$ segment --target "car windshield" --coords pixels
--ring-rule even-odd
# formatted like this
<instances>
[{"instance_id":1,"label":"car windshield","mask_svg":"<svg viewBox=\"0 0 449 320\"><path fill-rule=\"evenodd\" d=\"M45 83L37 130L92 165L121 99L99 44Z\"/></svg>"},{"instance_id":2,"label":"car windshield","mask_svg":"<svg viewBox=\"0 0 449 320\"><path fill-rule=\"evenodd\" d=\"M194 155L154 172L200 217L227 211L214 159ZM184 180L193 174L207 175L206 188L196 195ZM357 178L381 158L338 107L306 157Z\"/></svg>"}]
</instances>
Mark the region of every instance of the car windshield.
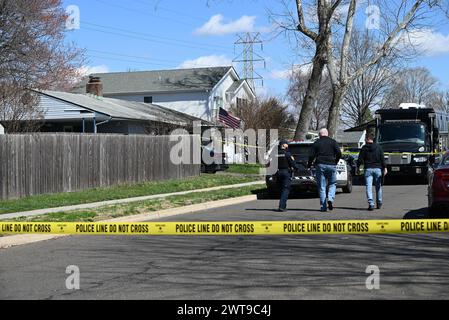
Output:
<instances>
[{"instance_id":1,"label":"car windshield","mask_svg":"<svg viewBox=\"0 0 449 320\"><path fill-rule=\"evenodd\" d=\"M303 161L308 161L310 153L311 153L311 145L290 145L289 148L289 150L294 157L295 157L296 161L300 161L305 162Z\"/></svg>"},{"instance_id":2,"label":"car windshield","mask_svg":"<svg viewBox=\"0 0 449 320\"><path fill-rule=\"evenodd\" d=\"M389 124L380 126L378 136L378 141L380 144L391 143L410 143L425 144L425 134L426 130L424 125L412 123L412 124L399 123L397 124Z\"/></svg>"}]
</instances>

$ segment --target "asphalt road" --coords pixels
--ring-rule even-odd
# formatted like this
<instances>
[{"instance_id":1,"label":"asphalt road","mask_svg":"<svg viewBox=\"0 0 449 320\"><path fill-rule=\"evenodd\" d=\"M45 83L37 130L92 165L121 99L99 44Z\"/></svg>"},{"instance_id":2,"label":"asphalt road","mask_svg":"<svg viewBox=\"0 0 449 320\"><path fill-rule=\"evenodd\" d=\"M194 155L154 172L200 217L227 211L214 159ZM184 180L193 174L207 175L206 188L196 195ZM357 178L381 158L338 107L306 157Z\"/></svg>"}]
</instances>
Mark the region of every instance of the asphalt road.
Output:
<instances>
[{"instance_id":1,"label":"asphalt road","mask_svg":"<svg viewBox=\"0 0 449 320\"><path fill-rule=\"evenodd\" d=\"M308 236L204 237L85 237L68 237L0 251L0 299L289 299L449 299L449 235L433 235ZM277 200L260 200L239 205L170 218L165 221L288 220L332 219L395 219L424 217L426 213L426 186L387 186L385 190L385 207L382 211L368 212L363 187L355 187L353 195L339 194L335 204L337 208L333 213L320 213L317 198L289 200L290 213L280 214L272 211L277 205ZM80 268L80 290L66 290L66 268L71 264ZM380 290L367 290L365 283L367 278L366 267L374 264L380 268Z\"/></svg>"}]
</instances>

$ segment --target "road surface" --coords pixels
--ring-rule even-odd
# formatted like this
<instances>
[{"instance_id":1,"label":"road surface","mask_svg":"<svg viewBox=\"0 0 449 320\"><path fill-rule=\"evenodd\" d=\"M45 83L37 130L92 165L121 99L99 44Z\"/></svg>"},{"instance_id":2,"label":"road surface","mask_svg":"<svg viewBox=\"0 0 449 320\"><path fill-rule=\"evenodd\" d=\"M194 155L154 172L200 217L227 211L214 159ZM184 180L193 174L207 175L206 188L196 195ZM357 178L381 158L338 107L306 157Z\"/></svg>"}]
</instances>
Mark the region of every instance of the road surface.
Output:
<instances>
[{"instance_id":1,"label":"road surface","mask_svg":"<svg viewBox=\"0 0 449 320\"><path fill-rule=\"evenodd\" d=\"M257 299L449 299L449 235L438 235L288 236L214 237L74 236L22 246L0 251L0 299ZM320 213L317 198L294 199L289 201L290 212L283 214L273 212L278 200L260 200L243 204L165 219L164 221L208 221L350 219L386 219L423 218L426 213L426 186L385 186L384 207L381 211L368 212L363 187L355 186L353 194L338 194L333 213ZM80 271L80 290L66 289L66 267L76 265ZM367 290L367 266L377 266L380 271L380 290Z\"/></svg>"}]
</instances>

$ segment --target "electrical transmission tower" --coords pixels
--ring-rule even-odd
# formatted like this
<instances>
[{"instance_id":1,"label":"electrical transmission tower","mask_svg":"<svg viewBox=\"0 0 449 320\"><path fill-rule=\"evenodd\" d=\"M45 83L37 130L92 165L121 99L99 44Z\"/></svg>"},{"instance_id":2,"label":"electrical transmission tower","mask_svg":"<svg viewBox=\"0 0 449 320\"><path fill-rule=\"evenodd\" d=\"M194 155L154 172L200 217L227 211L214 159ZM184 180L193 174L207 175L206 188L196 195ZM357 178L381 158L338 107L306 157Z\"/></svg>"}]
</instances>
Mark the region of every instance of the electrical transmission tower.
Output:
<instances>
[{"instance_id":1,"label":"electrical transmission tower","mask_svg":"<svg viewBox=\"0 0 449 320\"><path fill-rule=\"evenodd\" d=\"M266 67L265 60L262 56L255 51L255 45L260 43L260 50L263 51L263 43L260 37L260 33L247 33L238 35L238 40L234 43L235 47L236 45L243 46L243 51L232 61L234 62L243 63L243 79L247 80L249 84L255 92L255 81L260 79L263 87L263 77L255 71L255 66L256 62L263 62L264 68Z\"/></svg>"}]
</instances>

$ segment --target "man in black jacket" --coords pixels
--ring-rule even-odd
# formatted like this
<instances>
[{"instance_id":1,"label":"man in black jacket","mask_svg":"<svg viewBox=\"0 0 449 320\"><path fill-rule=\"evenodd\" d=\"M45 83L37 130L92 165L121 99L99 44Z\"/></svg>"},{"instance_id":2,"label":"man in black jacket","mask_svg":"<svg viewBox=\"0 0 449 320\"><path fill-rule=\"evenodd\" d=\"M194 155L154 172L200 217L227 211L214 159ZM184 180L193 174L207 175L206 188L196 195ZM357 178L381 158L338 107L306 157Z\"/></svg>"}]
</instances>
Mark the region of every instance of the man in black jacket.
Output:
<instances>
[{"instance_id":1,"label":"man in black jacket","mask_svg":"<svg viewBox=\"0 0 449 320\"><path fill-rule=\"evenodd\" d=\"M329 134L327 129L322 129L320 132L320 139L315 142L312 148L308 166L310 167L315 164L317 181L320 194L321 211L326 212L328 208L332 211L336 193L337 177L337 167L336 167L342 156L341 151L336 141L328 137ZM329 184L329 190L326 195L327 183Z\"/></svg>"},{"instance_id":2,"label":"man in black jacket","mask_svg":"<svg viewBox=\"0 0 449 320\"><path fill-rule=\"evenodd\" d=\"M380 145L374 143L374 134L368 134L366 138L366 144L360 152L357 163L359 168L364 163L364 172L366 183L366 193L368 200L369 206L368 210L373 212L374 208L373 191L372 193L373 182L376 187L377 203L377 209L382 209L382 185L383 175L386 175L388 172L386 168L385 158L384 153Z\"/></svg>"}]
</instances>

